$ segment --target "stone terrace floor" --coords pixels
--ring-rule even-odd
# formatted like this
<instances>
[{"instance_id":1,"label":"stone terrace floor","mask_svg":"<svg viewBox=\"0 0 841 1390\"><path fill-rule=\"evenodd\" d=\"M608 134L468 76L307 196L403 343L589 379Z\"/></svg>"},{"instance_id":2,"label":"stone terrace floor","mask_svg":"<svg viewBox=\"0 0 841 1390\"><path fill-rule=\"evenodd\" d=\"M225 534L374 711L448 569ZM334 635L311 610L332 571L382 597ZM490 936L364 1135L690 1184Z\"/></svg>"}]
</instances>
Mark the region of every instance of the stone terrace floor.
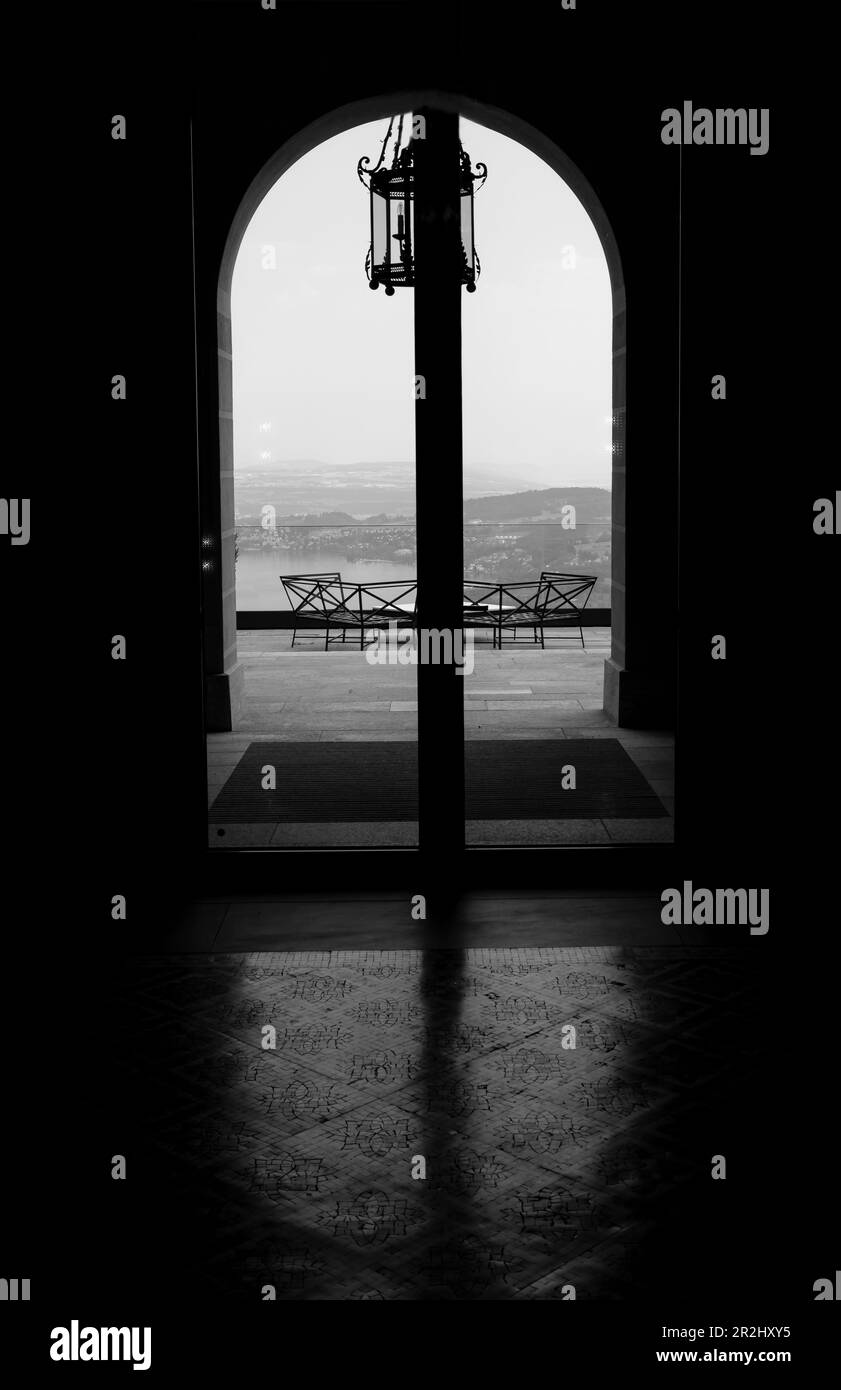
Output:
<instances>
[{"instance_id":1,"label":"stone terrace floor","mask_svg":"<svg viewBox=\"0 0 841 1390\"><path fill-rule=\"evenodd\" d=\"M673 838L674 790L674 740L672 732L617 729L602 711L603 664L611 648L608 628L584 628L585 650L574 637L548 639L545 651L524 638L494 651L489 634L475 634L474 671L464 679L466 739L616 738L635 761L669 813L666 818L467 821L467 844L593 844L670 842ZM208 737L208 796L211 805L251 741L264 739L303 741L368 741L412 740L417 738L416 667L371 664L355 643L323 649L323 636L298 635L293 650L290 630L238 632L238 655L245 668L245 700L235 731ZM331 824L235 824L209 827L209 843L226 848L416 844L418 827L411 822Z\"/></svg>"}]
</instances>

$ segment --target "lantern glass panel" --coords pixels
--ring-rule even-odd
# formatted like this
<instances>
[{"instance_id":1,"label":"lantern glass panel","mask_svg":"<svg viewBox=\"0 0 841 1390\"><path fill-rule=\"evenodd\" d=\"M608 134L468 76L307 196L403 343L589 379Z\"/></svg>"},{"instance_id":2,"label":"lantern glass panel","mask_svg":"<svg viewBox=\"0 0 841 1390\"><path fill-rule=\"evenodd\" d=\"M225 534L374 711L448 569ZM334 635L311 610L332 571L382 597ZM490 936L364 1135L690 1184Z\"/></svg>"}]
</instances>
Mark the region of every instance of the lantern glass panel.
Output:
<instances>
[{"instance_id":1,"label":"lantern glass panel","mask_svg":"<svg viewBox=\"0 0 841 1390\"><path fill-rule=\"evenodd\" d=\"M413 203L406 190L396 190L397 195L391 198L391 215L389 245L389 260L393 273L393 278L398 282L406 277L407 259L411 251L413 229L412 224L412 215Z\"/></svg>"},{"instance_id":2,"label":"lantern glass panel","mask_svg":"<svg viewBox=\"0 0 841 1390\"><path fill-rule=\"evenodd\" d=\"M376 268L381 267L386 260L388 251L387 242L387 200L376 192L372 192L371 198L372 206L372 225L373 259L372 276L376 277Z\"/></svg>"},{"instance_id":3,"label":"lantern glass panel","mask_svg":"<svg viewBox=\"0 0 841 1390\"><path fill-rule=\"evenodd\" d=\"M472 276L474 269L473 212L473 200L472 191L461 195L461 235L463 251L466 258L466 267Z\"/></svg>"}]
</instances>

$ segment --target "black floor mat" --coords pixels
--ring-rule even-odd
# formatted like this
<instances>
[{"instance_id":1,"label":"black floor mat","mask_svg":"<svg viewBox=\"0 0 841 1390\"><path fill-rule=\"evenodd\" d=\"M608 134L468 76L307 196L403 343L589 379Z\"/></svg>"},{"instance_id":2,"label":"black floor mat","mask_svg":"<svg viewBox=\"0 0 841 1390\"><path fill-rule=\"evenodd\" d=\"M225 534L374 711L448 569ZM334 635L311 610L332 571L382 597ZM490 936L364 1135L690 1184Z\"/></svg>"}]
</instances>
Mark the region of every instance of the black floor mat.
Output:
<instances>
[{"instance_id":1,"label":"black floor mat","mask_svg":"<svg viewBox=\"0 0 841 1390\"><path fill-rule=\"evenodd\" d=\"M213 823L417 821L417 745L414 741L364 742L274 742L256 741L248 747L210 809L209 818ZM645 818L666 816L666 809L617 739L580 739L550 740L478 740L465 743L467 820L609 818ZM276 790L263 790L266 765L275 768ZM564 788L564 767L575 768L575 787Z\"/></svg>"}]
</instances>

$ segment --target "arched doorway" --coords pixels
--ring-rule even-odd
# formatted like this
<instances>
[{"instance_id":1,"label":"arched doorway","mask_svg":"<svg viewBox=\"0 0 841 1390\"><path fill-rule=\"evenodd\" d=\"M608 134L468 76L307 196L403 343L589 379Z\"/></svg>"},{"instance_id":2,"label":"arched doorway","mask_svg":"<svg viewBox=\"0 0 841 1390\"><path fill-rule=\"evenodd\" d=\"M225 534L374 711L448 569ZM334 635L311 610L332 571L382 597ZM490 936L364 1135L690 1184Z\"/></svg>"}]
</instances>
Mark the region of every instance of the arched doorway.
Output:
<instances>
[{"instance_id":1,"label":"arched doorway","mask_svg":"<svg viewBox=\"0 0 841 1390\"><path fill-rule=\"evenodd\" d=\"M210 541L219 548L220 562L205 590L205 606L206 652L207 724L209 731L231 729L242 690L242 671L237 656L236 620L231 295L234 266L242 238L260 202L291 165L324 141L364 123L388 118L395 112L431 107L457 114L509 137L537 155L563 179L585 208L598 234L608 267L612 302L612 440L611 653L604 670L604 706L615 722L623 722L621 682L626 668L626 556L625 541L626 457L626 315L624 278L616 239L597 194L583 174L549 137L512 114L465 97L434 91L409 91L365 99L330 112L285 143L252 180L233 218L221 261L217 290L219 461L219 534Z\"/></svg>"}]
</instances>

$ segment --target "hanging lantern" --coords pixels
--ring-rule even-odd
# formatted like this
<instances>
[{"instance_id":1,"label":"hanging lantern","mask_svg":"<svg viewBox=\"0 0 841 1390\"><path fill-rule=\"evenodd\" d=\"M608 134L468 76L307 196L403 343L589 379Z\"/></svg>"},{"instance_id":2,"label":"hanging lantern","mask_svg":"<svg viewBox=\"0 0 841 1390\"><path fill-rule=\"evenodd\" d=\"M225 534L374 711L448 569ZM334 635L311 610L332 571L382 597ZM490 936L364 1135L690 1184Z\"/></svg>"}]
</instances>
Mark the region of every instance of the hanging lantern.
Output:
<instances>
[{"instance_id":1,"label":"hanging lantern","mask_svg":"<svg viewBox=\"0 0 841 1390\"><path fill-rule=\"evenodd\" d=\"M397 286L413 286L415 282L414 247L414 196L413 137L401 150L404 116L391 118L377 164L369 170L370 159L364 155L358 162L357 170L360 180L370 194L370 241L365 267L370 289L375 290L383 284L387 296L393 295ZM487 177L486 165L479 164L472 170L469 155L460 147L460 187L462 256L463 261L461 281L469 292L474 292L481 269L474 239L474 193ZM386 161L390 143L392 147L391 164Z\"/></svg>"}]
</instances>

